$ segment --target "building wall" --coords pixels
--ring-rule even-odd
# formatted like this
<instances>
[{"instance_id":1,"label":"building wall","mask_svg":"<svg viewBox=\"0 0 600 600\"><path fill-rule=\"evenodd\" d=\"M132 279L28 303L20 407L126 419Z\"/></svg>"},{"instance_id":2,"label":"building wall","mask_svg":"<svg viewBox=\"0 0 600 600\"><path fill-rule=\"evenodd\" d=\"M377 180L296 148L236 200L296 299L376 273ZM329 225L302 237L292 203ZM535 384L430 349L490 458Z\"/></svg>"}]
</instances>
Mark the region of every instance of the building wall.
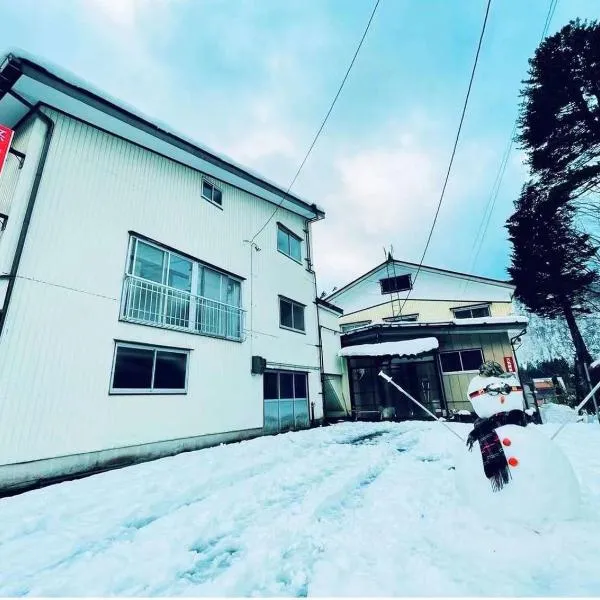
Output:
<instances>
[{"instance_id":1,"label":"building wall","mask_svg":"<svg viewBox=\"0 0 600 600\"><path fill-rule=\"evenodd\" d=\"M508 334L504 333L468 334L441 336L437 336L440 344L440 352L454 350L482 348L484 361L494 361L498 363L504 368L504 357L514 357ZM442 374L445 393L449 408L455 410L472 410L467 394L468 387L471 380L478 372L470 371L457 374Z\"/></svg>"},{"instance_id":2,"label":"building wall","mask_svg":"<svg viewBox=\"0 0 600 600\"><path fill-rule=\"evenodd\" d=\"M453 319L452 308L464 306L472 306L474 302L468 301L436 300L415 300L409 299L403 307L402 314L407 315L418 313L418 321L441 321ZM394 300L385 303L348 314L344 314L340 319L340 324L368 321L376 322L384 318L398 316L404 302ZM511 301L505 302L490 302L490 309L491 316L509 316L514 308Z\"/></svg>"},{"instance_id":3,"label":"building wall","mask_svg":"<svg viewBox=\"0 0 600 600\"><path fill-rule=\"evenodd\" d=\"M0 345L0 456L5 464L196 436L260 428L263 424L262 377L250 375L251 356L262 355L271 363L309 371L309 400L315 402L315 418L322 416L317 330L313 274L276 250L277 220L304 239L307 222L301 217L282 209L256 241L261 251L251 250L247 242L273 212L273 205L227 184L223 184L223 211L201 198L201 173L58 113L49 112L56 124L14 291ZM241 343L118 321L130 229L244 278L241 301L246 313L246 339ZM115 339L191 349L187 395L108 395ZM305 304L306 334L280 329L278 294Z\"/></svg>"},{"instance_id":4,"label":"building wall","mask_svg":"<svg viewBox=\"0 0 600 600\"><path fill-rule=\"evenodd\" d=\"M500 282L487 281L479 279L470 279L460 274L444 272L423 266L415 280L417 267L401 263L397 263L396 269L384 265L370 273L361 280L332 294L326 299L343 309L344 315L389 301L392 297L403 301L408 294L406 291L392 294L382 294L380 280L384 278L410 274L415 285L410 292L410 298L420 300L447 300L452 302L458 299L463 300L470 304L490 301L497 302L510 302L512 298L513 288Z\"/></svg>"}]
</instances>

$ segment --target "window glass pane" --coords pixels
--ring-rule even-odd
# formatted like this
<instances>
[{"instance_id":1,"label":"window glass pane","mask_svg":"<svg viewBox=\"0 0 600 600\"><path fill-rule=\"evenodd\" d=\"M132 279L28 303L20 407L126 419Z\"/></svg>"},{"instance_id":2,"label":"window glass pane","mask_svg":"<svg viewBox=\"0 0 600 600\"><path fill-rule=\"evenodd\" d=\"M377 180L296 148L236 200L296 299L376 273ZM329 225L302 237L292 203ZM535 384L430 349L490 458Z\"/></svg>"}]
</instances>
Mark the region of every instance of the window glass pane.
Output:
<instances>
[{"instance_id":1,"label":"window glass pane","mask_svg":"<svg viewBox=\"0 0 600 600\"><path fill-rule=\"evenodd\" d=\"M240 297L240 293L241 289L240 282L224 276L224 295L223 302L231 306L239 307L241 298Z\"/></svg>"},{"instance_id":2,"label":"window glass pane","mask_svg":"<svg viewBox=\"0 0 600 600\"><path fill-rule=\"evenodd\" d=\"M297 261L301 261L301 241L291 236L290 237L290 256Z\"/></svg>"},{"instance_id":3,"label":"window glass pane","mask_svg":"<svg viewBox=\"0 0 600 600\"><path fill-rule=\"evenodd\" d=\"M138 240L137 245L136 259L134 266L134 275L158 283L163 283L163 274L165 269L166 257L166 253L155 247Z\"/></svg>"},{"instance_id":4,"label":"window glass pane","mask_svg":"<svg viewBox=\"0 0 600 600\"><path fill-rule=\"evenodd\" d=\"M279 428L280 432L288 431L294 428L294 401L279 401L279 414L280 424Z\"/></svg>"},{"instance_id":5,"label":"window glass pane","mask_svg":"<svg viewBox=\"0 0 600 600\"><path fill-rule=\"evenodd\" d=\"M307 398L307 389L306 380L307 378L305 374L296 373L298 374L294 374L294 396L296 399L300 398L302 399Z\"/></svg>"},{"instance_id":6,"label":"window glass pane","mask_svg":"<svg viewBox=\"0 0 600 600\"><path fill-rule=\"evenodd\" d=\"M156 360L154 382L154 389L181 390L185 390L185 381L187 361L187 355L183 353L177 353L165 351L157 351Z\"/></svg>"},{"instance_id":7,"label":"window glass pane","mask_svg":"<svg viewBox=\"0 0 600 600\"><path fill-rule=\"evenodd\" d=\"M269 400L274 399L278 399L278 374L270 372L265 372L263 376L263 387L264 399Z\"/></svg>"},{"instance_id":8,"label":"window glass pane","mask_svg":"<svg viewBox=\"0 0 600 600\"><path fill-rule=\"evenodd\" d=\"M168 285L181 290L191 291L192 263L191 261L173 254L171 254L170 257L168 277Z\"/></svg>"},{"instance_id":9,"label":"window glass pane","mask_svg":"<svg viewBox=\"0 0 600 600\"><path fill-rule=\"evenodd\" d=\"M148 349L133 348L125 346L118 346L117 351L114 370L112 387L116 389L150 389L152 381L152 373L154 354L154 350Z\"/></svg>"},{"instance_id":10,"label":"window glass pane","mask_svg":"<svg viewBox=\"0 0 600 600\"><path fill-rule=\"evenodd\" d=\"M278 250L288 255L290 254L289 245L289 236L286 231L278 227L277 238L277 244Z\"/></svg>"},{"instance_id":11,"label":"window glass pane","mask_svg":"<svg viewBox=\"0 0 600 600\"><path fill-rule=\"evenodd\" d=\"M280 324L283 326L293 328L292 311L292 307L291 303L283 299L280 299Z\"/></svg>"},{"instance_id":12,"label":"window glass pane","mask_svg":"<svg viewBox=\"0 0 600 600\"><path fill-rule=\"evenodd\" d=\"M469 309L461 309L463 310L458 310L454 311L454 318L459 319L471 318L471 310Z\"/></svg>"},{"instance_id":13,"label":"window glass pane","mask_svg":"<svg viewBox=\"0 0 600 600\"><path fill-rule=\"evenodd\" d=\"M461 356L462 360L463 370L478 370L483 363L483 359L481 350L477 349L475 350L471 350L461 351Z\"/></svg>"},{"instance_id":14,"label":"window glass pane","mask_svg":"<svg viewBox=\"0 0 600 600\"><path fill-rule=\"evenodd\" d=\"M443 372L450 372L461 371L460 357L458 352L447 352L440 354L441 363Z\"/></svg>"},{"instance_id":15,"label":"window glass pane","mask_svg":"<svg viewBox=\"0 0 600 600\"><path fill-rule=\"evenodd\" d=\"M298 429L303 428L307 428L309 424L308 404L306 400L294 401L295 421L295 428Z\"/></svg>"},{"instance_id":16,"label":"window glass pane","mask_svg":"<svg viewBox=\"0 0 600 600\"><path fill-rule=\"evenodd\" d=\"M202 287L201 295L212 300L221 301L221 274L211 269L205 267L203 268Z\"/></svg>"},{"instance_id":17,"label":"window glass pane","mask_svg":"<svg viewBox=\"0 0 600 600\"><path fill-rule=\"evenodd\" d=\"M280 393L280 399L293 399L294 396L293 391L293 380L294 374L290 373L281 372L279 373Z\"/></svg>"},{"instance_id":18,"label":"window glass pane","mask_svg":"<svg viewBox=\"0 0 600 600\"><path fill-rule=\"evenodd\" d=\"M412 288L410 274L386 278L380 280L381 290L382 294L395 292L406 291Z\"/></svg>"},{"instance_id":19,"label":"window glass pane","mask_svg":"<svg viewBox=\"0 0 600 600\"><path fill-rule=\"evenodd\" d=\"M299 330L304 331L305 327L304 318L304 307L294 303L293 308L293 316L294 328Z\"/></svg>"},{"instance_id":20,"label":"window glass pane","mask_svg":"<svg viewBox=\"0 0 600 600\"><path fill-rule=\"evenodd\" d=\"M277 433L279 429L279 403L275 401L264 402L264 428L266 433Z\"/></svg>"},{"instance_id":21,"label":"window glass pane","mask_svg":"<svg viewBox=\"0 0 600 600\"><path fill-rule=\"evenodd\" d=\"M206 199L212 200L213 198L213 186L208 182L204 180L203 182L202 193L203 197L208 198Z\"/></svg>"},{"instance_id":22,"label":"window glass pane","mask_svg":"<svg viewBox=\"0 0 600 600\"><path fill-rule=\"evenodd\" d=\"M219 205L222 205L222 191L217 188L213 188L213 202L214 202Z\"/></svg>"},{"instance_id":23,"label":"window glass pane","mask_svg":"<svg viewBox=\"0 0 600 600\"><path fill-rule=\"evenodd\" d=\"M490 316L490 314L489 307L485 307L477 308L472 310L472 317L477 318L486 317Z\"/></svg>"}]
</instances>

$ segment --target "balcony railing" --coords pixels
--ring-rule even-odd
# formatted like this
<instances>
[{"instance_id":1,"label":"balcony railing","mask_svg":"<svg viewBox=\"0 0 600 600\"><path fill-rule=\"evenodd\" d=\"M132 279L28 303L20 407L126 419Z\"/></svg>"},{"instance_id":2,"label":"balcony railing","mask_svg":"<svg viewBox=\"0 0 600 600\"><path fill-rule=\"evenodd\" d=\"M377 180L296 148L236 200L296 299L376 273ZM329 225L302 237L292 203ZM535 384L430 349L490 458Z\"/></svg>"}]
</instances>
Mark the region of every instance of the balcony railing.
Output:
<instances>
[{"instance_id":1,"label":"balcony railing","mask_svg":"<svg viewBox=\"0 0 600 600\"><path fill-rule=\"evenodd\" d=\"M243 340L243 321L244 311L240 308L171 287L129 275L125 277L121 305L121 318L126 321L238 341Z\"/></svg>"}]
</instances>

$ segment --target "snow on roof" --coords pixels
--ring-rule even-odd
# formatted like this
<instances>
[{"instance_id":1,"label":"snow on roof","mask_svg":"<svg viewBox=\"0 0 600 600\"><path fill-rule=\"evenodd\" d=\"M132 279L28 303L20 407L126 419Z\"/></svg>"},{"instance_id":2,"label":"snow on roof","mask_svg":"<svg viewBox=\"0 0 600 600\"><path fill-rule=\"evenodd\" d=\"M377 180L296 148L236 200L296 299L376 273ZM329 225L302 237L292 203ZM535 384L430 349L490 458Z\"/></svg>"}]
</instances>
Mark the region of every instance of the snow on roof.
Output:
<instances>
[{"instance_id":1,"label":"snow on roof","mask_svg":"<svg viewBox=\"0 0 600 600\"><path fill-rule=\"evenodd\" d=\"M598 358L592 363L590 368L594 369L595 368L600 367L600 358Z\"/></svg>"},{"instance_id":2,"label":"snow on roof","mask_svg":"<svg viewBox=\"0 0 600 600\"><path fill-rule=\"evenodd\" d=\"M93 95L140 120L144 121L157 130L191 145L200 150L266 184L277 189L285 197L293 198L318 212L323 214L323 210L319 207L295 194L287 192L283 187L251 169L236 162L228 156L199 143L195 140L180 133L162 121L148 116L131 105L113 96L71 72L40 57L19 48L11 48L0 55L0 67L11 58L27 61L39 70L45 71L68 85L85 93Z\"/></svg>"},{"instance_id":3,"label":"snow on roof","mask_svg":"<svg viewBox=\"0 0 600 600\"><path fill-rule=\"evenodd\" d=\"M438 339L431 337L426 338L414 339L391 342L385 342L377 344L367 344L345 347L340 350L339 355L344 357L367 356L388 356L415 357L421 354L433 351L439 347Z\"/></svg>"}]
</instances>

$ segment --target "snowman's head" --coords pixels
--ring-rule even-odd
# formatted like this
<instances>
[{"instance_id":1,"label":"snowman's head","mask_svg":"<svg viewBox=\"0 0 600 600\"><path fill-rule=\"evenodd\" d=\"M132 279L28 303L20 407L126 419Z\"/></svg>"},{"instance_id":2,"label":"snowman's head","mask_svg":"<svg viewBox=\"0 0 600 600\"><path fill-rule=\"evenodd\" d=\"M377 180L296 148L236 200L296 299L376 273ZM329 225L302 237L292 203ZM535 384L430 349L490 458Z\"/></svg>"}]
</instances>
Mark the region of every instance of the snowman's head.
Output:
<instances>
[{"instance_id":1,"label":"snowman's head","mask_svg":"<svg viewBox=\"0 0 600 600\"><path fill-rule=\"evenodd\" d=\"M486 377L479 374L471 380L468 389L468 397L476 414L481 418L486 418L501 412L508 412L512 410L523 410L524 405L523 394L520 384L516 376L507 374L501 377L497 376Z\"/></svg>"}]
</instances>

